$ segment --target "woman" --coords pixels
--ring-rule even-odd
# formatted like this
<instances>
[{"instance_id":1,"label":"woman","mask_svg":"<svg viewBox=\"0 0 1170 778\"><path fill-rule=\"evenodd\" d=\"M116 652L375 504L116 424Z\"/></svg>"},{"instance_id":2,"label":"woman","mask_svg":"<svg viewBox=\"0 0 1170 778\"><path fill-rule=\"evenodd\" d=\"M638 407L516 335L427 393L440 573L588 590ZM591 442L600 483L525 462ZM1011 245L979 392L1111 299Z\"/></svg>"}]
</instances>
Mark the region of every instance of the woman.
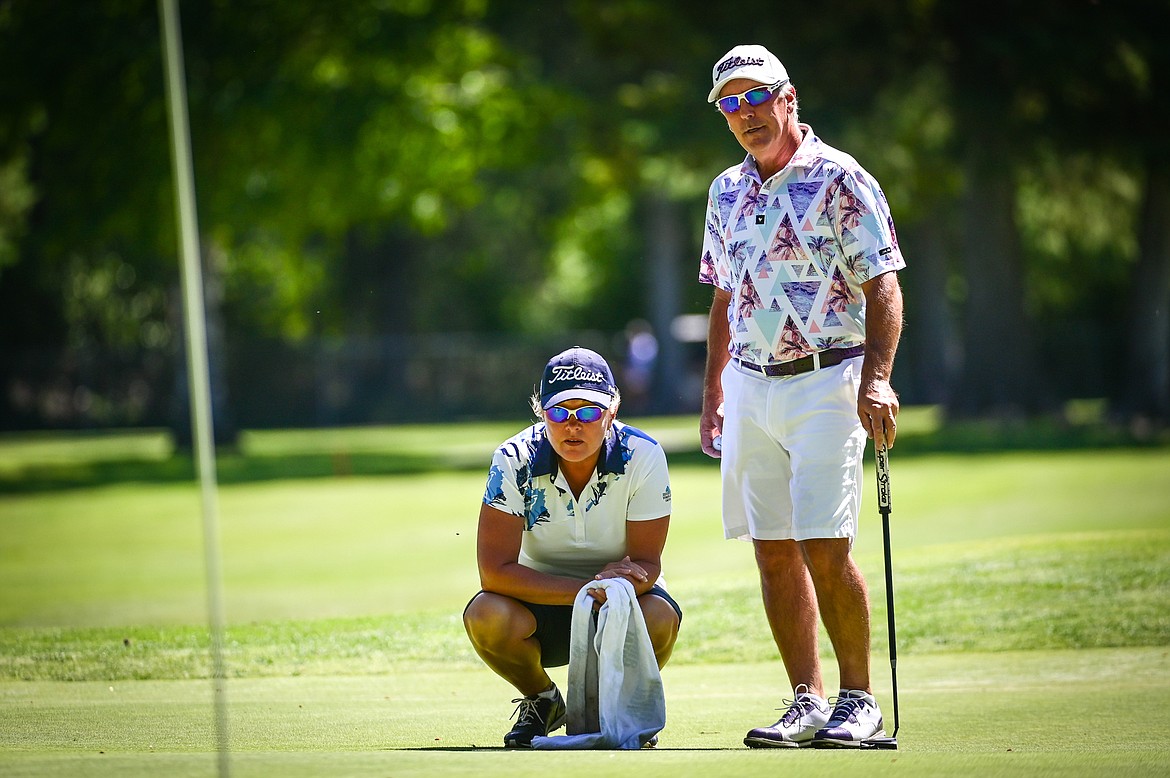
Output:
<instances>
[{"instance_id":1,"label":"woman","mask_svg":"<svg viewBox=\"0 0 1170 778\"><path fill-rule=\"evenodd\" d=\"M507 441L495 451L479 519L477 554L482 589L465 608L464 624L474 648L489 667L519 690L515 726L505 735L505 747L531 747L532 737L546 735L563 725L567 708L545 668L568 664L572 605L577 594L590 580L623 577L634 586L659 667L669 659L681 620L681 609L663 588L659 560L667 537L671 499L666 459L661 447L646 434L615 419L621 399L607 362L593 351L576 346L550 359L531 405L539 421ZM604 602L604 589L590 591L597 603Z\"/></svg>"}]
</instances>

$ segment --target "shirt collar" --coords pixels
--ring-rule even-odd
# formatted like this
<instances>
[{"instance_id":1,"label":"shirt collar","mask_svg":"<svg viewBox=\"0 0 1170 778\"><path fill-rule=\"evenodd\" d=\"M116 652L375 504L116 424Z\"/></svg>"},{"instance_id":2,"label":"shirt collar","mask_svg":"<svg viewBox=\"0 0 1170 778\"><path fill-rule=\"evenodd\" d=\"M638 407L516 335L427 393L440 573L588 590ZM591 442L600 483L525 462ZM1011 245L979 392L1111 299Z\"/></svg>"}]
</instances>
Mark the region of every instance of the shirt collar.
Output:
<instances>
[{"instance_id":1,"label":"shirt collar","mask_svg":"<svg viewBox=\"0 0 1170 778\"><path fill-rule=\"evenodd\" d=\"M531 473L533 477L550 476L556 471L556 460L555 453L543 426L541 424L535 452L531 464Z\"/></svg>"},{"instance_id":2,"label":"shirt collar","mask_svg":"<svg viewBox=\"0 0 1170 778\"><path fill-rule=\"evenodd\" d=\"M802 123L799 126L803 136L802 141L785 167L775 175L777 176L792 168L805 168L812 167L820 157L820 148L821 142L814 132L810 125ZM742 174L762 183L762 179L753 156L748 153L740 169Z\"/></svg>"},{"instance_id":3,"label":"shirt collar","mask_svg":"<svg viewBox=\"0 0 1170 778\"><path fill-rule=\"evenodd\" d=\"M624 474L627 458L623 454L623 446L619 444L619 440L621 425L615 421L610 433L603 440L597 470L599 478L607 474ZM557 469L555 452L543 426L541 426L531 466L532 477L553 476Z\"/></svg>"},{"instance_id":4,"label":"shirt collar","mask_svg":"<svg viewBox=\"0 0 1170 778\"><path fill-rule=\"evenodd\" d=\"M619 440L621 436L619 424L616 420L610 434L605 437L602 446L602 455L599 459L598 471L599 475L612 474L624 474L627 459L629 458L625 455L626 447L620 444Z\"/></svg>"}]
</instances>

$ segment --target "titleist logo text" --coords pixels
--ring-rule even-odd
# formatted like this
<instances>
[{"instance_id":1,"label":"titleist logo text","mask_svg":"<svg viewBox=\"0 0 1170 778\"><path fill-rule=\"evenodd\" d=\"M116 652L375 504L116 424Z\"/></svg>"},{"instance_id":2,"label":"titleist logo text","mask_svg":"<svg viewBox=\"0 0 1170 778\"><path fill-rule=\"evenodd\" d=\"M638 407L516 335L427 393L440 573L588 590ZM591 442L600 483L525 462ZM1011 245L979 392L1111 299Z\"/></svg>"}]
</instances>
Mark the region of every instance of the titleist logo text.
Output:
<instances>
[{"instance_id":1,"label":"titleist logo text","mask_svg":"<svg viewBox=\"0 0 1170 778\"><path fill-rule=\"evenodd\" d=\"M727 71L733 68L743 66L756 66L765 64L764 58L746 58L735 56L728 59L720 63L717 67L717 72L720 77Z\"/></svg>"},{"instance_id":2,"label":"titleist logo text","mask_svg":"<svg viewBox=\"0 0 1170 778\"><path fill-rule=\"evenodd\" d=\"M566 381L607 383L604 375L601 371L590 370L580 366L575 365L571 366L553 366L551 381L554 382Z\"/></svg>"}]
</instances>

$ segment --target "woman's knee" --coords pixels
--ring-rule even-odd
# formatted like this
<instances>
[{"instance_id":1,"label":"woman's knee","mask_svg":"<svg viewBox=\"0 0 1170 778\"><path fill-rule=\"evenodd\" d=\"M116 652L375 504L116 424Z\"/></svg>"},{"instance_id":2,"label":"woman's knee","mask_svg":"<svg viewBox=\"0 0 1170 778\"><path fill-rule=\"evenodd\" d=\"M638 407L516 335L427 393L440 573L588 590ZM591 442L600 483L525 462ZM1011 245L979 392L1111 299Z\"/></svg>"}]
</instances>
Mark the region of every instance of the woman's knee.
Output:
<instances>
[{"instance_id":1,"label":"woman's knee","mask_svg":"<svg viewBox=\"0 0 1170 778\"><path fill-rule=\"evenodd\" d=\"M639 598L639 603L647 626L647 630L656 654L663 661L659 663L664 665L664 659L668 658L677 637L680 624L679 616L671 605L664 599L652 594L646 594Z\"/></svg>"},{"instance_id":2,"label":"woman's knee","mask_svg":"<svg viewBox=\"0 0 1170 778\"><path fill-rule=\"evenodd\" d=\"M466 632L471 640L478 645L488 645L494 643L504 643L530 636L535 629L535 620L530 611L513 598L481 591L468 605L463 614L463 620Z\"/></svg>"}]
</instances>

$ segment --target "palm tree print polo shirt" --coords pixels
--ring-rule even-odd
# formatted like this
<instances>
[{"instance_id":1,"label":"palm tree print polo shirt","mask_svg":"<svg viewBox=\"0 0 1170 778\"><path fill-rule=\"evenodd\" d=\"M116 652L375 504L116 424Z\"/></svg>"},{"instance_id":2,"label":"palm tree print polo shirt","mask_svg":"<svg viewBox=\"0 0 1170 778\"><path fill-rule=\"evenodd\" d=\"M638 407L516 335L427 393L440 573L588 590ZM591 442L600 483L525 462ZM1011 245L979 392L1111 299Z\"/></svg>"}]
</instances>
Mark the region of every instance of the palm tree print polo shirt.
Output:
<instances>
[{"instance_id":1,"label":"palm tree print polo shirt","mask_svg":"<svg viewBox=\"0 0 1170 778\"><path fill-rule=\"evenodd\" d=\"M753 156L721 173L709 189L699 280L732 294L728 314L731 338L728 350L733 358L762 365L791 361L822 350L863 344L865 337L865 299L860 284L882 274L905 267L887 202L879 184L849 155L821 142L807 124L800 124L804 139L787 165L767 181L761 181Z\"/></svg>"}]
</instances>

